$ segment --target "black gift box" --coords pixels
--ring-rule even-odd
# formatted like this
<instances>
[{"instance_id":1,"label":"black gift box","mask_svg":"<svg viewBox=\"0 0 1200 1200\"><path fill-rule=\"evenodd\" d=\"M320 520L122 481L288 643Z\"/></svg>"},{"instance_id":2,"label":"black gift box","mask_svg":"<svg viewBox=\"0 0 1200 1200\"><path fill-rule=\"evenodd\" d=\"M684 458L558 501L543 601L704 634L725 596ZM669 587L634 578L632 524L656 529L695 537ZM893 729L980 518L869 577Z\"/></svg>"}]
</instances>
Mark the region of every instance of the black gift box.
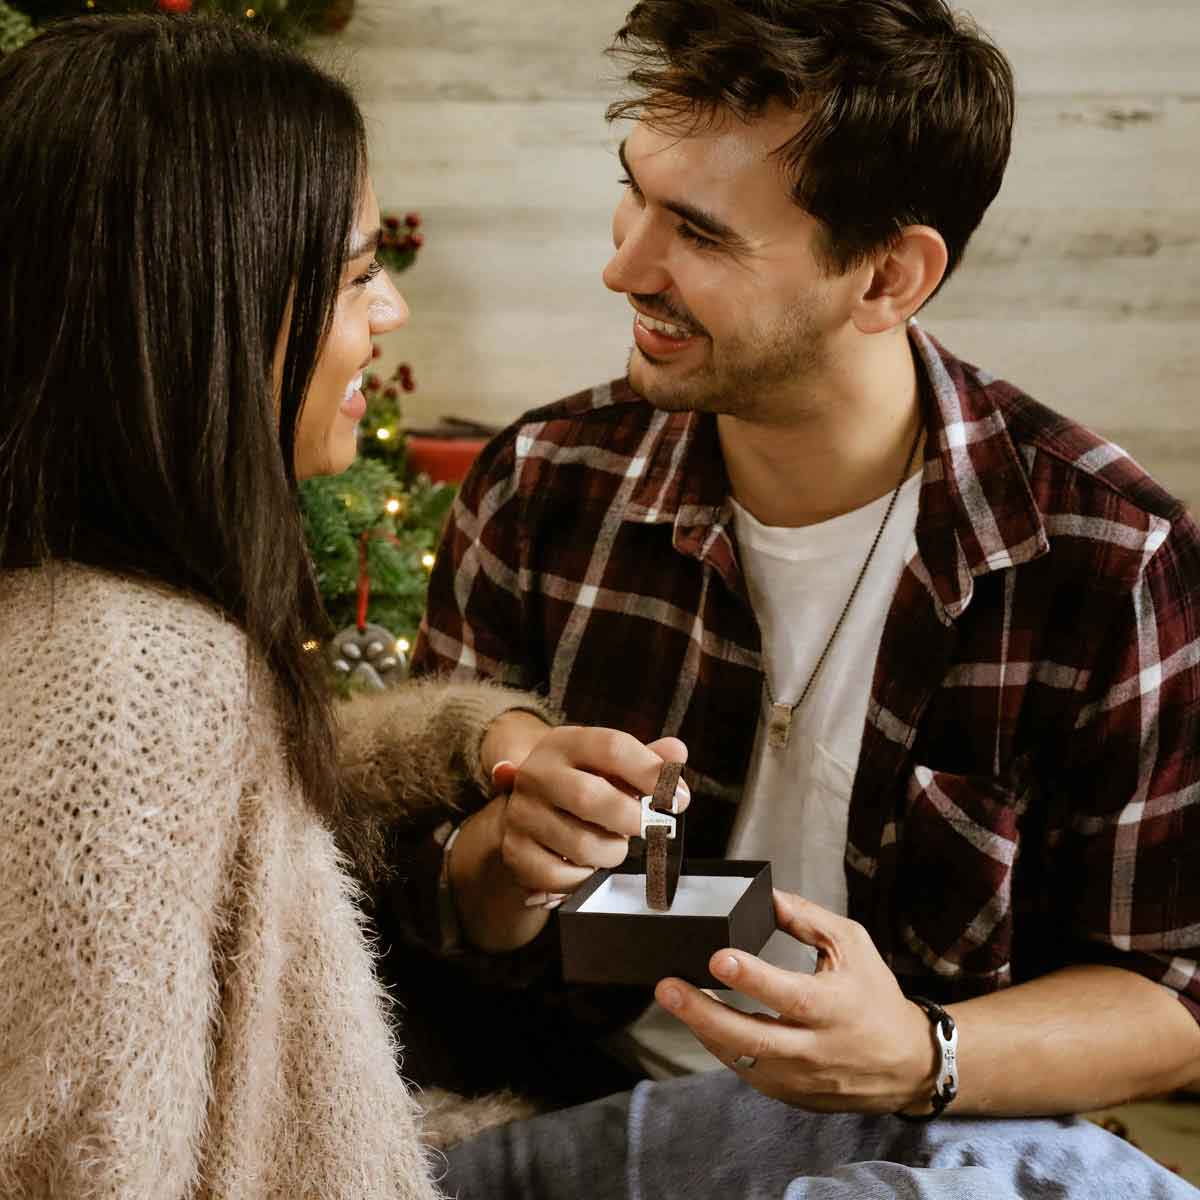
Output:
<instances>
[{"instance_id":1,"label":"black gift box","mask_svg":"<svg viewBox=\"0 0 1200 1200\"><path fill-rule=\"evenodd\" d=\"M614 871L599 870L560 907L560 937L564 979L580 983L653 985L666 976L679 977L699 987L723 987L708 971L708 962L716 951L729 946L757 954L776 927L772 895L771 864L765 861L687 860L671 912L655 912L645 907L643 862L631 859ZM723 911L714 915L689 914L689 878L748 878L749 886ZM597 908L606 896L616 893L616 898L641 905L640 911Z\"/></svg>"}]
</instances>

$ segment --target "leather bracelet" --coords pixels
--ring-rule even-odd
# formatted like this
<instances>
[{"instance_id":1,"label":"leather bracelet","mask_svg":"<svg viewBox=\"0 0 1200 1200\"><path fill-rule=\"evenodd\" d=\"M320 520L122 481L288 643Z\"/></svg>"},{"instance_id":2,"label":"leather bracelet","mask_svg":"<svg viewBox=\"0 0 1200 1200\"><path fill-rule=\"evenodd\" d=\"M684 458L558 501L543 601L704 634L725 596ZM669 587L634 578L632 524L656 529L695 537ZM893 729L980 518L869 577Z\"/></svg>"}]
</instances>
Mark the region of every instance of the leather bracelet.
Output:
<instances>
[{"instance_id":1,"label":"leather bracelet","mask_svg":"<svg viewBox=\"0 0 1200 1200\"><path fill-rule=\"evenodd\" d=\"M645 893L647 907L654 911L668 912L674 899L681 869L683 846L683 816L672 816L675 806L675 795L682 768L682 763L665 762L661 768L652 797L643 797L642 835L646 843L646 877Z\"/></svg>"},{"instance_id":2,"label":"leather bracelet","mask_svg":"<svg viewBox=\"0 0 1200 1200\"><path fill-rule=\"evenodd\" d=\"M909 1000L919 1006L930 1019L934 1038L939 1052L938 1065L933 1094L930 1099L931 1112L914 1115L899 1111L893 1114L899 1119L912 1123L923 1123L931 1121L940 1115L958 1094L957 1052L958 1033L954 1020L941 1006L924 997L910 996Z\"/></svg>"}]
</instances>

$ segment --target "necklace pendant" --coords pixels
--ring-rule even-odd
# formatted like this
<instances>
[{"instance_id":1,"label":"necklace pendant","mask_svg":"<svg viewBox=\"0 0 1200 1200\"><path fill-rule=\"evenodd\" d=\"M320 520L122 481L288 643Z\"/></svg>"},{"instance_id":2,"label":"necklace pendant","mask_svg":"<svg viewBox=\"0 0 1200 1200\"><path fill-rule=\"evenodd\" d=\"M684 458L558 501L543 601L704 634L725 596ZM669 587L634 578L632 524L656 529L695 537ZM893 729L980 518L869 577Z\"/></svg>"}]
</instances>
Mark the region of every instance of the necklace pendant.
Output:
<instances>
[{"instance_id":1,"label":"necklace pendant","mask_svg":"<svg viewBox=\"0 0 1200 1200\"><path fill-rule=\"evenodd\" d=\"M769 746L774 749L782 749L786 747L788 742L793 708L789 705L776 703L771 705L768 724L767 734Z\"/></svg>"}]
</instances>

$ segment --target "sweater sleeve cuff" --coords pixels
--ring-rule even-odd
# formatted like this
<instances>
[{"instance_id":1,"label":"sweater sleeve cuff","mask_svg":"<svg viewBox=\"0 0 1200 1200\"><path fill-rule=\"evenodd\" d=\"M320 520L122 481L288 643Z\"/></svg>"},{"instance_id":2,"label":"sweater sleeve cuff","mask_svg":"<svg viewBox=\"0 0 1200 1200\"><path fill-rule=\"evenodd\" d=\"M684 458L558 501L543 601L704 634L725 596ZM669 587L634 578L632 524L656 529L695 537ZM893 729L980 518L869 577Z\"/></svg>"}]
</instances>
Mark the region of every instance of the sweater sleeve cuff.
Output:
<instances>
[{"instance_id":1,"label":"sweater sleeve cuff","mask_svg":"<svg viewBox=\"0 0 1200 1200\"><path fill-rule=\"evenodd\" d=\"M484 779L480 751L489 723L505 712L526 710L552 726L558 720L553 710L536 696L486 682L455 683L432 678L406 684L392 691L356 697L338 707L338 748L344 794L338 809L336 834L360 875L369 882L388 870L387 847L397 830L427 837L432 828L449 817L474 811L486 803L491 781Z\"/></svg>"},{"instance_id":2,"label":"sweater sleeve cuff","mask_svg":"<svg viewBox=\"0 0 1200 1200\"><path fill-rule=\"evenodd\" d=\"M445 722L464 730L461 748L465 773L484 794L490 791L491 783L483 769L481 754L482 745L491 723L500 716L510 712L527 712L551 726L560 724L559 716L547 703L537 696L494 684L462 684L446 683L443 703Z\"/></svg>"}]
</instances>

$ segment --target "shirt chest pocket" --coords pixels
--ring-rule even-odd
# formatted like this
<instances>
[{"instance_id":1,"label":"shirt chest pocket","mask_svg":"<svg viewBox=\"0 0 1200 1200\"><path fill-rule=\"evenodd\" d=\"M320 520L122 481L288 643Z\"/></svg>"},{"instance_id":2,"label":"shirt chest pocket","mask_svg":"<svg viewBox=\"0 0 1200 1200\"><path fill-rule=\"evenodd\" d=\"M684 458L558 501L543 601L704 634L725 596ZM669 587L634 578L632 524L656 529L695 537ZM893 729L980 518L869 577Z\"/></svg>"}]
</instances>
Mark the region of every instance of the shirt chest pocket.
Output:
<instances>
[{"instance_id":1,"label":"shirt chest pocket","mask_svg":"<svg viewBox=\"0 0 1200 1200\"><path fill-rule=\"evenodd\" d=\"M1020 847L1021 819L1028 802L1027 793L990 776L953 774L914 764L908 779L903 824L899 831L897 892L899 932L909 951L917 955L927 968L944 977L971 977L993 987L1010 983L1013 921L1012 875Z\"/></svg>"}]
</instances>

